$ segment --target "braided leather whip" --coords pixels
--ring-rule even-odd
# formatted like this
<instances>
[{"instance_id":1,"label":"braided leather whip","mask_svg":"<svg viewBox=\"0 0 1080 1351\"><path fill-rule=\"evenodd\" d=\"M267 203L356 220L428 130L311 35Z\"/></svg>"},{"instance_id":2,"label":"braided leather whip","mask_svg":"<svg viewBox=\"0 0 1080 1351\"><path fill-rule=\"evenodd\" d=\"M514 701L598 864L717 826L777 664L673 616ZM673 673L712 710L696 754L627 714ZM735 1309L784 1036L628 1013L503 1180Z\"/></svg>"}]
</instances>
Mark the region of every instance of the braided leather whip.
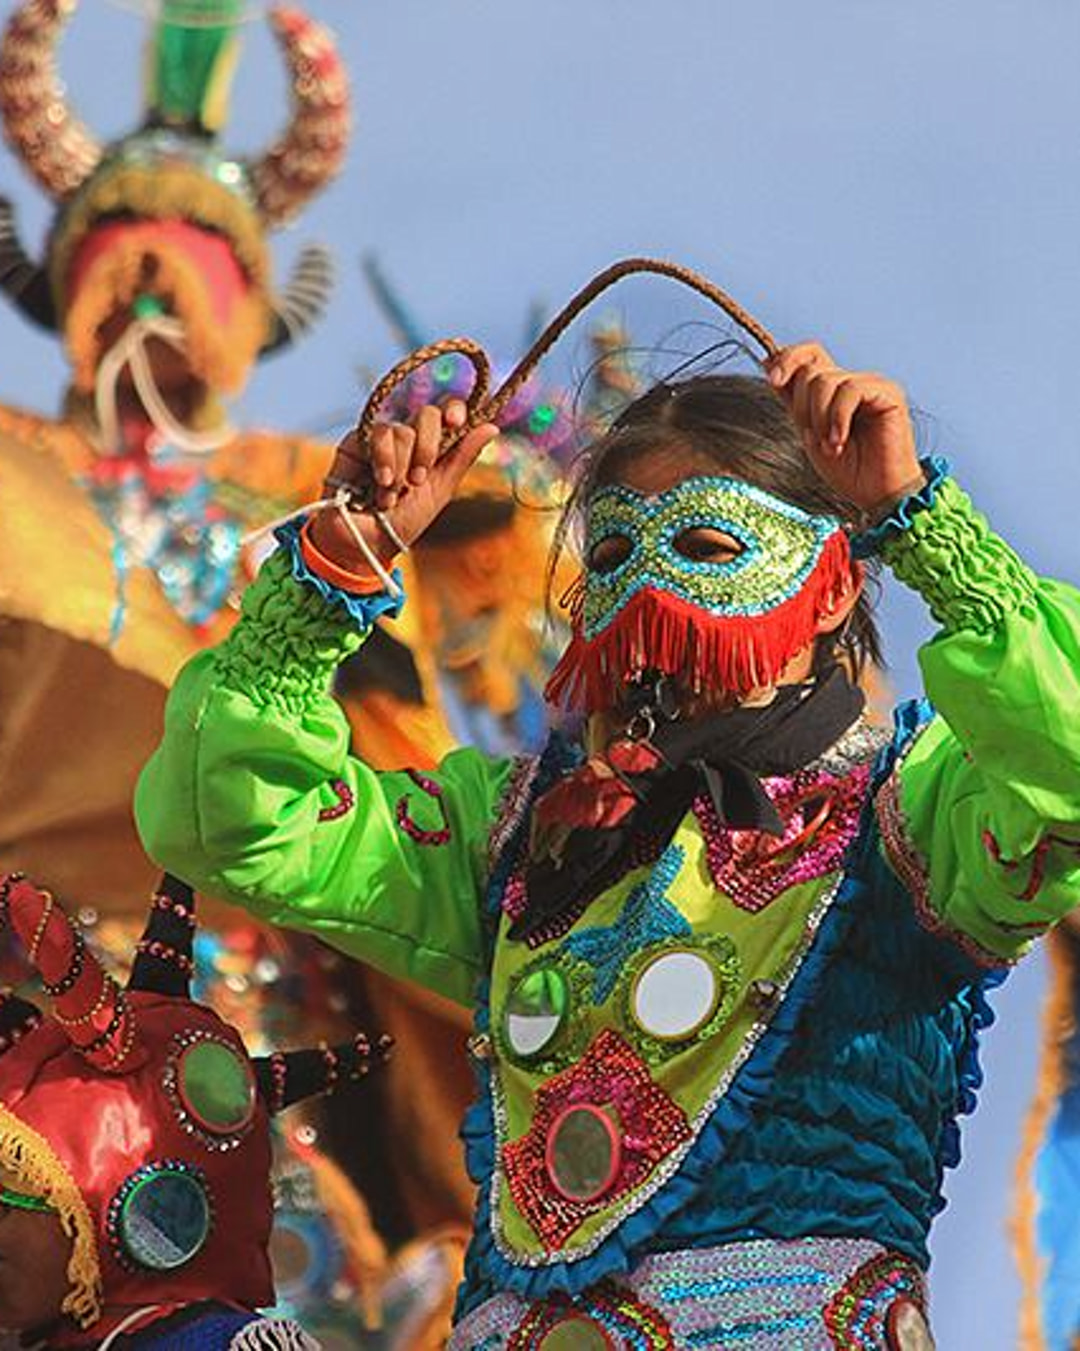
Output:
<instances>
[{"instance_id":1,"label":"braided leather whip","mask_svg":"<svg viewBox=\"0 0 1080 1351\"><path fill-rule=\"evenodd\" d=\"M356 431L358 445L366 446L385 400L415 371L439 357L449 354L464 355L472 364L477 378L466 402L467 416L465 425L444 438L445 449L461 438L466 431L482 422L495 422L532 374L537 365L575 319L594 299L622 278L637 273L659 274L683 283L715 303L761 346L767 357L780 350L772 334L720 288L691 269L669 261L644 258L630 258L616 262L595 276L550 322L496 392L490 393L491 365L484 348L468 337L439 340L417 349L394 366L376 385L363 408Z\"/></svg>"}]
</instances>

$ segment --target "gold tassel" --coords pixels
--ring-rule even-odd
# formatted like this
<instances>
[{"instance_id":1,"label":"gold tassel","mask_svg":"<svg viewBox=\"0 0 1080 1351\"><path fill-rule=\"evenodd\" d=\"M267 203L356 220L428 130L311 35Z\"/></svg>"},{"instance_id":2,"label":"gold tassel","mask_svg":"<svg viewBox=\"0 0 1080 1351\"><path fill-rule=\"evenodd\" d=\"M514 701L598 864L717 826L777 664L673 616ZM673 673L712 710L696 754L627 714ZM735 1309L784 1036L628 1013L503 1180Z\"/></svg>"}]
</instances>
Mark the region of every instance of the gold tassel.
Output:
<instances>
[{"instance_id":1,"label":"gold tassel","mask_svg":"<svg viewBox=\"0 0 1080 1351\"><path fill-rule=\"evenodd\" d=\"M67 1272L71 1288L62 1305L62 1311L70 1316L83 1328L91 1327L102 1315L102 1283L93 1222L88 1208L74 1179L43 1136L0 1104L0 1165L15 1175L32 1194L41 1198L57 1211L64 1233L74 1241Z\"/></svg>"}]
</instances>

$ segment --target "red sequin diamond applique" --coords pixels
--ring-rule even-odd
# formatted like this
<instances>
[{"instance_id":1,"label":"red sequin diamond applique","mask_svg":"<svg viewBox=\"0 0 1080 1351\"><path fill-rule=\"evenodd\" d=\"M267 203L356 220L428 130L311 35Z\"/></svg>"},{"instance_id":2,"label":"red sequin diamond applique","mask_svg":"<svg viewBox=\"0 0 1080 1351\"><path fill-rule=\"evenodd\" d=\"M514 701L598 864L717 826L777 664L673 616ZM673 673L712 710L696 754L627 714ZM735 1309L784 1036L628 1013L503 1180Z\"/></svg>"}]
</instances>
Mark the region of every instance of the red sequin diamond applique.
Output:
<instances>
[{"instance_id":1,"label":"red sequin diamond applique","mask_svg":"<svg viewBox=\"0 0 1080 1351\"><path fill-rule=\"evenodd\" d=\"M684 1112L652 1079L646 1065L617 1033L607 1028L599 1033L578 1063L547 1081L537 1092L533 1121L528 1133L501 1149L502 1167L514 1203L549 1251L561 1247L586 1219L645 1181L656 1166L692 1135ZM573 1150L574 1138L564 1129L569 1118L586 1115L579 1109L589 1109L590 1116L602 1113L611 1123L612 1166L600 1189L578 1197L559 1175L560 1163L555 1146L561 1129L566 1133L566 1148ZM561 1165L572 1173L576 1162L571 1157ZM581 1161L586 1171L596 1160Z\"/></svg>"}]
</instances>

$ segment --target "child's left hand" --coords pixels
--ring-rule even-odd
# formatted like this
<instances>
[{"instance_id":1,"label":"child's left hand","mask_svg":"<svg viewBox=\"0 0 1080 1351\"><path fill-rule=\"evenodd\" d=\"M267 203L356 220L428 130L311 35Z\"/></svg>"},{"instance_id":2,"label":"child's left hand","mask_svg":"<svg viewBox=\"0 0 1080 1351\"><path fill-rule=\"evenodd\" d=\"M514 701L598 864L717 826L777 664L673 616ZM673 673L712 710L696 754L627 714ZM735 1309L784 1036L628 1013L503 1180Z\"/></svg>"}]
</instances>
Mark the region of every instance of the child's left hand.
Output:
<instances>
[{"instance_id":1,"label":"child's left hand","mask_svg":"<svg viewBox=\"0 0 1080 1351\"><path fill-rule=\"evenodd\" d=\"M819 343L809 342L785 347L765 365L768 380L785 401L800 432L808 458L824 482L873 516L924 483L916 449L914 432L905 393L899 385L878 374L847 371L839 367Z\"/></svg>"}]
</instances>

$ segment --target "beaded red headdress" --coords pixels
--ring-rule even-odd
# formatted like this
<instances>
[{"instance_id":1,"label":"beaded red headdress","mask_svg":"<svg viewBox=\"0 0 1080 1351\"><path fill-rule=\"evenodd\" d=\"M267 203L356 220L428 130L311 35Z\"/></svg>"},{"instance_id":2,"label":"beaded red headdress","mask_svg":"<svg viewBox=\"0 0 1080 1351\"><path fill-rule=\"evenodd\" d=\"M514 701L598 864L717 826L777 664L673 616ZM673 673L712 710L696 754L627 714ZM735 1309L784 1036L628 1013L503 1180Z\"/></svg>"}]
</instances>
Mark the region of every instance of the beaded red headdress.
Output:
<instances>
[{"instance_id":1,"label":"beaded red headdress","mask_svg":"<svg viewBox=\"0 0 1080 1351\"><path fill-rule=\"evenodd\" d=\"M191 889L167 876L160 884L126 989L106 973L55 899L17 875L0 877L0 919L11 926L43 980L50 1014L11 993L0 996L0 1167L55 1211L73 1244L64 1312L82 1328L93 1326L106 1306L155 1302L173 1305L214 1298L254 1309L273 1304L274 1295L267 1249L272 1219L269 1117L294 1102L363 1075L386 1047L359 1036L349 1045L250 1059L237 1032L189 995L195 915Z\"/></svg>"}]
</instances>

